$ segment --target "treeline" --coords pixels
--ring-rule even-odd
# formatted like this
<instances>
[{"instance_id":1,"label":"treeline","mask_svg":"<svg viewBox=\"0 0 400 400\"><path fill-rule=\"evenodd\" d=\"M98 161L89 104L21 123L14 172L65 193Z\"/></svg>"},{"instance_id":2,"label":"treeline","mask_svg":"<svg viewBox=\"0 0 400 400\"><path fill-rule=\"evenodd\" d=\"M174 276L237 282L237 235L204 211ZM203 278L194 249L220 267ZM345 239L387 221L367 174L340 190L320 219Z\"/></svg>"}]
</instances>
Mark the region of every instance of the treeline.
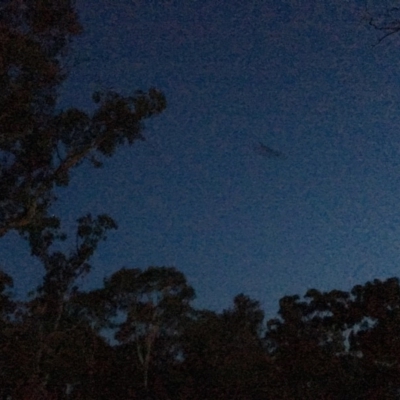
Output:
<instances>
[{"instance_id":1,"label":"treeline","mask_svg":"<svg viewBox=\"0 0 400 400\"><path fill-rule=\"evenodd\" d=\"M281 298L278 318L266 321L259 302L243 294L236 296L231 307L221 312L196 309L191 304L195 293L183 274L173 267L150 267L144 270L123 268L106 278L102 287L91 291L82 291L76 286L77 279L90 271L89 259L107 230L115 227L110 218L105 216L93 218L89 215L77 221L76 248L67 254L51 250L57 229L47 229L30 242L33 254L40 259L45 269L43 281L28 301L15 301L11 295L12 278L3 272L0 281L0 393L3 399L153 399L165 400L206 399L395 399L400 397L400 284L397 278L357 285L349 292L339 291L321 292L315 289L308 290L304 297L288 296Z\"/></svg>"}]
</instances>

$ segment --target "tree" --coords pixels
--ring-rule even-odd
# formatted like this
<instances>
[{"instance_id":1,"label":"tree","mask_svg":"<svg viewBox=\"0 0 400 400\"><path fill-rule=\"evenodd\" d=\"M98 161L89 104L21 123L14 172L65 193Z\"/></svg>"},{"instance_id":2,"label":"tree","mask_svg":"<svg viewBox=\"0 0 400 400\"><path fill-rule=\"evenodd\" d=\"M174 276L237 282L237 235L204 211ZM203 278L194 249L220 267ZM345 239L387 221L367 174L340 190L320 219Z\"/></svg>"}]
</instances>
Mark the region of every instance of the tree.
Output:
<instances>
[{"instance_id":1,"label":"tree","mask_svg":"<svg viewBox=\"0 0 400 400\"><path fill-rule=\"evenodd\" d=\"M104 281L104 288L88 293L86 300L95 298L99 299L103 309L88 310L88 314L103 321L109 321L103 325L116 329L115 338L120 343L121 353L121 362L125 364L126 373L133 368L140 371L142 376L141 385L145 392L149 389L149 376L151 367L155 368L160 359L165 367L169 360L174 360L179 354L178 340L186 320L190 317L192 310L190 303L194 296L194 289L186 283L186 279L183 274L172 267L150 267L143 271L139 269L122 269L118 271ZM126 359L127 363L122 362Z\"/></svg>"},{"instance_id":2,"label":"tree","mask_svg":"<svg viewBox=\"0 0 400 400\"><path fill-rule=\"evenodd\" d=\"M99 168L104 158L112 156L118 146L143 140L144 120L163 111L166 106L165 96L154 88L125 97L113 92L97 92L92 95L97 108L90 114L73 107L62 111L56 109L58 89L68 76L68 59L72 39L82 32L73 0L2 0L0 4L0 237L15 229L29 242L32 255L39 258L45 269L43 284L37 288L35 296L27 303L14 304L4 289L12 284L11 278L4 274L0 275L1 339L1 388L7 381L15 398L24 398L29 393L40 398L60 397L68 385L80 385L80 376L93 376L93 371L105 363L92 361L89 369L86 351L94 346L107 353L106 346L88 317L86 308L78 303L83 298L76 285L76 279L90 270L89 259L95 250L99 241L105 238L105 231L116 227L114 221L105 214L93 219L90 214L78 220L76 248L68 253L51 250L55 242L67 238L60 231L60 220L48 214L49 207L56 201L55 187L68 185L71 171L86 161ZM85 393L81 386L80 393Z\"/></svg>"},{"instance_id":3,"label":"tree","mask_svg":"<svg viewBox=\"0 0 400 400\"><path fill-rule=\"evenodd\" d=\"M362 355L361 361L368 379L368 389L370 393L378 394L386 398L397 398L400 390L400 324L400 287L398 278L390 278L385 281L375 280L364 285L356 285L351 292L354 297L353 306L358 314L360 326L357 332L352 332L349 338L350 349L353 353Z\"/></svg>"},{"instance_id":4,"label":"tree","mask_svg":"<svg viewBox=\"0 0 400 400\"><path fill-rule=\"evenodd\" d=\"M16 308L16 304L11 298L11 293L8 292L7 289L13 287L13 281L11 277L0 269L0 344L8 343L7 342L11 335L12 329L12 315ZM1 385L2 382L6 382L6 377L7 373L6 371L9 367L7 364L7 359L4 357L0 357L0 396L5 397L10 389L5 385ZM0 355L2 349L0 346Z\"/></svg>"},{"instance_id":5,"label":"tree","mask_svg":"<svg viewBox=\"0 0 400 400\"><path fill-rule=\"evenodd\" d=\"M267 347L274 360L274 375L271 380L270 385L275 397L284 399L297 398L341 398L336 392L338 388L345 387L344 382L340 381L342 374L341 356L345 349L345 341L346 317L345 312L349 296L346 292L334 291L327 293L322 293L315 289L310 289L305 296L305 301L300 301L299 295L283 297L280 301L279 317L268 321L268 328L265 339Z\"/></svg>"},{"instance_id":6,"label":"tree","mask_svg":"<svg viewBox=\"0 0 400 400\"><path fill-rule=\"evenodd\" d=\"M184 394L179 398L184 399L222 398L237 399L256 399L265 397L263 376L268 368L268 357L262 343L261 336L264 314L260 308L259 303L242 294L234 297L234 304L232 308L225 310L220 314L205 310L199 311L188 326L182 339L183 349L183 360L181 366L181 386L178 391Z\"/></svg>"},{"instance_id":7,"label":"tree","mask_svg":"<svg viewBox=\"0 0 400 400\"><path fill-rule=\"evenodd\" d=\"M398 278L392 278L383 282L377 279L364 285L357 285L349 292L335 290L325 293L312 288L305 294L305 300L301 301L299 296L286 296L280 300L280 317L269 321L266 336L266 342L274 361L275 373L270 385L274 398L318 398L341 399L366 398L398 398L400 387L400 344L399 338L400 304L400 287Z\"/></svg>"},{"instance_id":8,"label":"tree","mask_svg":"<svg viewBox=\"0 0 400 400\"><path fill-rule=\"evenodd\" d=\"M13 281L12 277L0 269L0 331L6 325L10 322L10 317L15 309L16 304L11 298L11 294L6 290L13 287Z\"/></svg>"},{"instance_id":9,"label":"tree","mask_svg":"<svg viewBox=\"0 0 400 400\"><path fill-rule=\"evenodd\" d=\"M90 271L89 259L93 254L100 240L105 240L107 230L116 228L114 221L105 214L94 219L89 215L79 219L74 249L67 255L59 251L52 251L51 246L58 236L56 228L35 231L29 236L33 255L40 259L45 269L44 281L37 289L34 297L21 305L18 318L3 331L7 345L0 349L0 359L8 360L4 370L4 381L7 381L15 396L21 396L24 391L36 392L39 398L56 395L60 398L71 387L79 383L96 362L96 349L106 347L104 340L95 332L76 306L73 300L78 294L77 279Z\"/></svg>"},{"instance_id":10,"label":"tree","mask_svg":"<svg viewBox=\"0 0 400 400\"><path fill-rule=\"evenodd\" d=\"M13 229L22 232L32 227L45 227L54 223L55 217L49 217L48 209L56 199L54 187L68 185L71 170L86 161L97 167L102 166L100 156L111 157L118 145L144 139L142 133L144 120L163 111L166 105L165 96L154 88L146 92L138 91L132 96L124 97L114 92L94 93L92 98L99 108L90 114L75 108L60 111L56 111L57 90L68 75L67 57L72 39L82 31L72 0L3 0L0 5L0 237Z\"/></svg>"}]
</instances>

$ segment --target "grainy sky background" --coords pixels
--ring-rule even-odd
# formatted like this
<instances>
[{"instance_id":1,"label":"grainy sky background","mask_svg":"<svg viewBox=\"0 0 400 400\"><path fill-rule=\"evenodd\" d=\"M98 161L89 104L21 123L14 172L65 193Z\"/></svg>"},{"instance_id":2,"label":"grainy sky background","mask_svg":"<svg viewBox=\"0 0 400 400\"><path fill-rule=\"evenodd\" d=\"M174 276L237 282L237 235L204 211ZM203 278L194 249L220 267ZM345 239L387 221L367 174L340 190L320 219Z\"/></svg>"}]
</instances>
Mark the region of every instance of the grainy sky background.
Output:
<instances>
[{"instance_id":1,"label":"grainy sky background","mask_svg":"<svg viewBox=\"0 0 400 400\"><path fill-rule=\"evenodd\" d=\"M229 307L235 295L242 292L260 301L269 318L278 310L278 299L287 294L303 294L311 287L322 290L347 289L358 283L400 275L400 37L392 37L375 47L379 35L363 19L367 5L373 13L394 2L341 1L229 0L141 0L78 0L77 5L85 32L74 44L74 68L60 95L60 107L75 105L92 111L91 92L100 89L113 89L124 94L154 86L162 90L168 99L168 109L159 117L146 123L146 141L122 149L99 170L82 167L74 171L70 187L62 191L54 212L61 213L66 228L73 226L76 218L86 213L109 213L119 224L118 231L112 232L92 260L93 271L84 281L84 287L99 286L105 276L122 267L174 266L183 271L197 292L196 306L219 310ZM41 267L26 256L27 248L14 233L0 241L1 264L15 279L16 293L22 295L40 282ZM265 158L254 150L259 141L286 154L286 159Z\"/></svg>"}]
</instances>

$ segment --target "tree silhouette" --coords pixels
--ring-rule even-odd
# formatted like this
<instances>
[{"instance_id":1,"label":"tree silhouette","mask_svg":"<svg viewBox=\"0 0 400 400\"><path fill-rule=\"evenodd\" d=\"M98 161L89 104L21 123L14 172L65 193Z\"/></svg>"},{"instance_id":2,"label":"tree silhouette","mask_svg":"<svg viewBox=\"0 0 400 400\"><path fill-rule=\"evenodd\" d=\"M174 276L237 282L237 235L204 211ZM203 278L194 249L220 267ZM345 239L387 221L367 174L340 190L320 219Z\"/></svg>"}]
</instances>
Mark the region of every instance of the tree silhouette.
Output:
<instances>
[{"instance_id":1,"label":"tree silhouette","mask_svg":"<svg viewBox=\"0 0 400 400\"><path fill-rule=\"evenodd\" d=\"M111 157L117 146L145 139L142 134L144 120L163 111L167 103L162 93L153 88L146 92L138 90L131 96L124 97L115 92L93 93L93 101L99 105L94 112L89 114L75 108L58 111L56 107L58 89L68 75L67 61L70 41L82 32L72 0L62 0L51 2L43 0L8 0L1 2L0 25L0 237L12 229L24 231L33 226L37 228L54 224L55 217L48 216L48 209L56 199L54 187L68 185L71 170L86 161L97 167L102 166L101 157Z\"/></svg>"},{"instance_id":2,"label":"tree silhouette","mask_svg":"<svg viewBox=\"0 0 400 400\"><path fill-rule=\"evenodd\" d=\"M114 305L114 315L125 313L125 319L117 325L116 339L128 349L134 346L134 354L143 372L143 385L146 391L148 388L150 366L154 361L154 352L163 353L164 358L176 356L176 347L175 338L179 335L185 321L191 313L190 301L194 298L194 291L187 283L183 274L174 268L160 267L151 267L143 271L136 269L122 269L118 271L105 281L105 288L109 301ZM161 343L164 348L160 348Z\"/></svg>"},{"instance_id":3,"label":"tree silhouette","mask_svg":"<svg viewBox=\"0 0 400 400\"><path fill-rule=\"evenodd\" d=\"M349 292L335 290L325 293L311 288L301 301L299 296L286 296L280 300L280 318L269 320L266 340L275 364L275 377L273 385L275 398L326 398L341 399L364 398L398 398L400 386L399 371L399 351L400 347L398 327L400 304L400 287L398 278L392 278L383 282L377 279L364 285L357 285ZM285 395L279 396L282 390L286 391Z\"/></svg>"},{"instance_id":4,"label":"tree silhouette","mask_svg":"<svg viewBox=\"0 0 400 400\"><path fill-rule=\"evenodd\" d=\"M259 303L242 294L235 297L233 307L224 311L220 314L206 310L199 311L187 328L182 339L184 361L181 366L181 381L186 382L179 391L186 394L181 398L190 399L215 398L228 399L233 398L244 399L261 398L265 395L263 377L266 369L268 356L264 350L260 334L262 329L264 314L260 308Z\"/></svg>"},{"instance_id":5,"label":"tree silhouette","mask_svg":"<svg viewBox=\"0 0 400 400\"><path fill-rule=\"evenodd\" d=\"M15 397L24 396L20 393L31 392L42 398L56 395L60 398L61 394L66 392L68 387L77 384L92 366L97 349L105 346L104 341L92 327L77 306L76 298L79 293L77 283L78 278L90 271L89 260L100 241L106 239L106 231L116 227L114 222L107 216L100 216L94 219L89 215L78 219L75 248L67 255L60 251L52 251L51 246L57 234L56 230L47 228L30 237L32 252L43 264L45 271L43 282L32 295L30 300L14 306L10 300L3 294L2 300L3 310L9 314L14 312L14 318L8 321L3 317L4 325L0 333L8 345L0 348L0 359L8 360L0 374L12 389ZM11 284L10 279L2 273L2 288Z\"/></svg>"}]
</instances>

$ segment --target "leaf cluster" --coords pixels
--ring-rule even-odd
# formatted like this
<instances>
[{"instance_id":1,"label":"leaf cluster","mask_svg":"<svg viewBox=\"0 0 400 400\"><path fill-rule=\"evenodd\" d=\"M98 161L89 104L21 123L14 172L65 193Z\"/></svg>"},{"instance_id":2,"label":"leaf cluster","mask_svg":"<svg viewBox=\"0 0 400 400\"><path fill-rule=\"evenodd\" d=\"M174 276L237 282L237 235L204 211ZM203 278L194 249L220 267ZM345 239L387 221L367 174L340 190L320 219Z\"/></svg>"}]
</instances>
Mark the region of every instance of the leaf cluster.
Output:
<instances>
[{"instance_id":1,"label":"leaf cluster","mask_svg":"<svg viewBox=\"0 0 400 400\"><path fill-rule=\"evenodd\" d=\"M48 214L49 207L56 201L55 186L68 186L72 170L86 161L97 167L102 166L102 158L112 156L119 145L132 144L138 140L143 140L143 121L162 112L166 106L165 96L155 88L145 91L137 91L131 96L122 96L114 92L94 93L92 97L98 108L89 114L74 107L59 111L56 106L59 85L66 79L69 49L73 38L82 31L72 0L47 1L43 0L9 0L1 2L0 25L0 237L14 229L22 233L34 226L44 229L47 223L52 224Z\"/></svg>"}]
</instances>

